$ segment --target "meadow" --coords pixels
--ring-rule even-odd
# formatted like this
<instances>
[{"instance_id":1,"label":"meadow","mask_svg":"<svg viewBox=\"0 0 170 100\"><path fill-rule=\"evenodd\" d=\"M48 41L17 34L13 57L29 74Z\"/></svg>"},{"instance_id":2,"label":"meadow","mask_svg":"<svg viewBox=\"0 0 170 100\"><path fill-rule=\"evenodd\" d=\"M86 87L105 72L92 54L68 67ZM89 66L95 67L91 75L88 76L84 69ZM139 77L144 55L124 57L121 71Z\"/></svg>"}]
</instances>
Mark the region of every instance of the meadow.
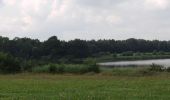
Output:
<instances>
[{"instance_id":1,"label":"meadow","mask_svg":"<svg viewBox=\"0 0 170 100\"><path fill-rule=\"evenodd\" d=\"M41 74L28 74L24 73L26 74L6 75L0 75L0 100L169 100L170 98L170 74L168 73L163 73L154 75L144 76L129 76L125 75L123 76L105 75L101 74L89 75L88 74L84 75L71 75L67 74L63 75Z\"/></svg>"},{"instance_id":2,"label":"meadow","mask_svg":"<svg viewBox=\"0 0 170 100\"><path fill-rule=\"evenodd\" d=\"M152 65L140 67L136 66L133 66L125 68L120 67L108 68L99 65L95 62L99 59L89 58L85 59L82 63L53 63L34 60L23 61L8 54L2 52L0 55L0 100L169 100L170 98L169 93L170 95L170 67L165 67L161 65L152 64ZM134 57L141 57L136 54L129 52L123 54L109 55L109 57L116 59L112 61L125 59L130 60L134 59ZM166 54L167 55L157 55L153 57L157 58L158 57L165 58L170 55ZM150 53L141 55L149 57L154 54ZM104 56L103 58L108 58Z\"/></svg>"}]
</instances>

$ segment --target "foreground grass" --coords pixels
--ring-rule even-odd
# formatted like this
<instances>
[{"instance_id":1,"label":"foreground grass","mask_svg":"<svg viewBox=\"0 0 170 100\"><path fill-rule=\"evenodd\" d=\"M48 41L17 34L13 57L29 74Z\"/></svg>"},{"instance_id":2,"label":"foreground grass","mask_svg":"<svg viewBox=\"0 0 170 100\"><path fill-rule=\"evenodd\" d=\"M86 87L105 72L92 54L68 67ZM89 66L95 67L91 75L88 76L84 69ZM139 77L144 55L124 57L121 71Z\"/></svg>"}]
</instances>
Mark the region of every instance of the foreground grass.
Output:
<instances>
[{"instance_id":1,"label":"foreground grass","mask_svg":"<svg viewBox=\"0 0 170 100\"><path fill-rule=\"evenodd\" d=\"M169 100L170 98L170 75L168 74L163 74L152 76L139 77L113 76L93 75L95 76L81 75L75 75L77 76L71 75L56 75L38 74L34 75L26 74L19 74L17 75L1 75L0 78L0 99L3 100Z\"/></svg>"}]
</instances>

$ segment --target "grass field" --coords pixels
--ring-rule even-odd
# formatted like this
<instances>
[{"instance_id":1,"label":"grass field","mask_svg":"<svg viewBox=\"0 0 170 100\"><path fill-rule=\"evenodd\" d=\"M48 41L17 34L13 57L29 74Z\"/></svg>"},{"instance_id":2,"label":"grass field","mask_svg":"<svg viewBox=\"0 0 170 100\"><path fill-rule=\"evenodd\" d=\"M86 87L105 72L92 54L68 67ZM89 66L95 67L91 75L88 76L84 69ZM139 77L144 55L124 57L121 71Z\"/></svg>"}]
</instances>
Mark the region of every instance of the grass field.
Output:
<instances>
[{"instance_id":1,"label":"grass field","mask_svg":"<svg viewBox=\"0 0 170 100\"><path fill-rule=\"evenodd\" d=\"M115 76L93 75L94 76L86 75L59 75L37 74L19 74L17 75L1 75L0 78L0 99L3 100L169 100L170 98L170 75L168 74L149 76L137 77Z\"/></svg>"}]
</instances>

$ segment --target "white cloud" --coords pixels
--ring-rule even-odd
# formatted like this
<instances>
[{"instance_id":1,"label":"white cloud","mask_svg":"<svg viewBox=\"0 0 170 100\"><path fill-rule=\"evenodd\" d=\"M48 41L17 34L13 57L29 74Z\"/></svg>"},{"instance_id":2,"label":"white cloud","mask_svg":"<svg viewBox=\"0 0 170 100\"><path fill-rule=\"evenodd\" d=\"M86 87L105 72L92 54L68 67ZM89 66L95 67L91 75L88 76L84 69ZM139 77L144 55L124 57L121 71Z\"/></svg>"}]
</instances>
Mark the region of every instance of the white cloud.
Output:
<instances>
[{"instance_id":1,"label":"white cloud","mask_svg":"<svg viewBox=\"0 0 170 100\"><path fill-rule=\"evenodd\" d=\"M61 0L63 1L57 0L53 0L51 7L52 5L51 9L52 8L50 13L48 17L50 19L52 19L60 16L63 17L64 17L64 15L66 12L69 6L71 0Z\"/></svg>"},{"instance_id":2,"label":"white cloud","mask_svg":"<svg viewBox=\"0 0 170 100\"><path fill-rule=\"evenodd\" d=\"M168 38L170 31L169 27L170 25L170 20L169 15L170 7L169 0L3 0L3 2L0 2L2 4L0 8L0 23L1 21L0 30L0 35L4 35L12 37L19 36L26 36L36 38L45 39L52 35L56 35L64 39L82 38L89 39L109 38L113 38L118 39L134 37L139 38L147 38L152 39L159 37L162 39L170 39ZM147 34L151 32L153 34ZM157 37L155 33L158 33Z\"/></svg>"},{"instance_id":3,"label":"white cloud","mask_svg":"<svg viewBox=\"0 0 170 100\"><path fill-rule=\"evenodd\" d=\"M23 18L23 22L28 25L34 24L33 23L32 17L28 16L26 16Z\"/></svg>"},{"instance_id":4,"label":"white cloud","mask_svg":"<svg viewBox=\"0 0 170 100\"><path fill-rule=\"evenodd\" d=\"M156 9L154 8L159 9L166 9L169 5L169 0L146 0L146 2L145 2L148 7L152 9Z\"/></svg>"},{"instance_id":5,"label":"white cloud","mask_svg":"<svg viewBox=\"0 0 170 100\"><path fill-rule=\"evenodd\" d=\"M15 5L17 1L15 0L3 0L3 4L4 3L9 6L14 6Z\"/></svg>"},{"instance_id":6,"label":"white cloud","mask_svg":"<svg viewBox=\"0 0 170 100\"><path fill-rule=\"evenodd\" d=\"M44 5L41 4L45 1L43 0L22 0L21 3L21 8L22 10L27 12L28 11L37 12L42 8L40 7Z\"/></svg>"}]
</instances>

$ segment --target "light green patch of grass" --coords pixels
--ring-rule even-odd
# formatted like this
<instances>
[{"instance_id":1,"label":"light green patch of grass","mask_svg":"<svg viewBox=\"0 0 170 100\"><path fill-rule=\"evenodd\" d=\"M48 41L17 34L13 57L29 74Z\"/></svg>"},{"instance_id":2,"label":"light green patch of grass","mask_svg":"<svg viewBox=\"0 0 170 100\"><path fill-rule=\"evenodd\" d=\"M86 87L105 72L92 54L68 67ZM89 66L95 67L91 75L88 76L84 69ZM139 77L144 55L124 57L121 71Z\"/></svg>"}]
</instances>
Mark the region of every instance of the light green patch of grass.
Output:
<instances>
[{"instance_id":1,"label":"light green patch of grass","mask_svg":"<svg viewBox=\"0 0 170 100\"><path fill-rule=\"evenodd\" d=\"M170 98L169 93L170 95L170 76L169 74L165 74L156 76L134 77L124 76L125 77L117 76L109 76L95 75L91 76L81 75L82 76L76 75L61 75L39 74L20 74L18 75L1 75L0 78L0 99L3 100L169 100Z\"/></svg>"},{"instance_id":2,"label":"light green patch of grass","mask_svg":"<svg viewBox=\"0 0 170 100\"><path fill-rule=\"evenodd\" d=\"M138 67L132 68L134 67L126 67L128 68L124 67L126 68L113 68L112 71L113 75L120 76L143 76L155 74L157 72L152 72L146 67L147 68L143 67Z\"/></svg>"}]
</instances>

